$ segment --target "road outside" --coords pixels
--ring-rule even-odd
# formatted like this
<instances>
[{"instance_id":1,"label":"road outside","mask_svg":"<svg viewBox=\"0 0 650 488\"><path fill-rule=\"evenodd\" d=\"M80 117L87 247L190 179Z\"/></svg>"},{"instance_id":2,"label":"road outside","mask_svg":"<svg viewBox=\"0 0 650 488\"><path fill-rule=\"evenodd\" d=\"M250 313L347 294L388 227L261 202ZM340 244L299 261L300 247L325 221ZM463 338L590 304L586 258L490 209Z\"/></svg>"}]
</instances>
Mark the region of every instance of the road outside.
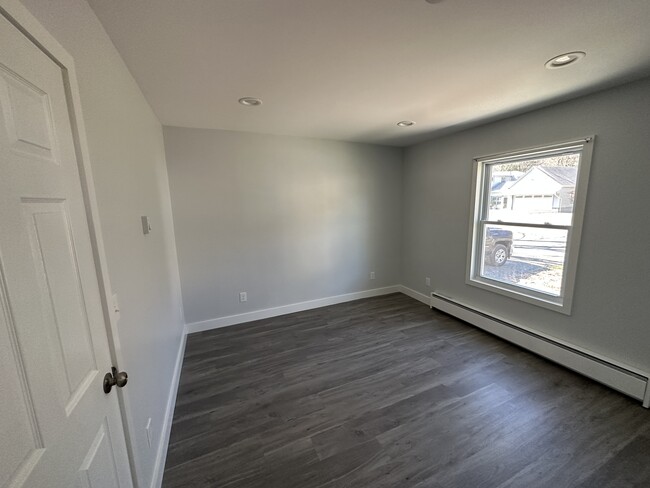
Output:
<instances>
[{"instance_id":1,"label":"road outside","mask_svg":"<svg viewBox=\"0 0 650 488\"><path fill-rule=\"evenodd\" d=\"M510 259L501 267L485 264L482 275L487 278L510 284L521 286L556 296L560 296L566 243L566 231L545 229L527 228L510 228L513 232L514 251Z\"/></svg>"}]
</instances>

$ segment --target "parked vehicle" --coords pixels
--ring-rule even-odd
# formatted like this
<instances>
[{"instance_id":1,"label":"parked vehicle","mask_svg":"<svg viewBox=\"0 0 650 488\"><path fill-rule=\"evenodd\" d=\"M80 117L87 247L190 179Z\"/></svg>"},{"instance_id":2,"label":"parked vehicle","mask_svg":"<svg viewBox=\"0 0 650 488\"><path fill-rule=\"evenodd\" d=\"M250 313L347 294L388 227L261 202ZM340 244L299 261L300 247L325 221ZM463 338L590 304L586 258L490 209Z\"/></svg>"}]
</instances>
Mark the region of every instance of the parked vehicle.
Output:
<instances>
[{"instance_id":1,"label":"parked vehicle","mask_svg":"<svg viewBox=\"0 0 650 488\"><path fill-rule=\"evenodd\" d=\"M492 227L488 227L486 231L485 242L484 240L485 253L484 255L486 264L493 266L503 266L511 256L514 248L513 241L513 235L512 231Z\"/></svg>"}]
</instances>

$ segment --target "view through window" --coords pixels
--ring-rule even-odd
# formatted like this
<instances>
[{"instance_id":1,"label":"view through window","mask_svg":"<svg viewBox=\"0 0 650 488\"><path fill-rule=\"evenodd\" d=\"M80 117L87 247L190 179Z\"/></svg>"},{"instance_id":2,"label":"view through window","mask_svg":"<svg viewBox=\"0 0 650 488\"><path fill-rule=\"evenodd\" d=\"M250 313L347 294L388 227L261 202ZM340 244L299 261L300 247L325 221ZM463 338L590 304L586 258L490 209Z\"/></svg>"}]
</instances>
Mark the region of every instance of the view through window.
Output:
<instances>
[{"instance_id":1,"label":"view through window","mask_svg":"<svg viewBox=\"0 0 650 488\"><path fill-rule=\"evenodd\" d=\"M479 162L480 168L477 184L480 188L476 211L479 217L475 219L474 245L471 258L473 262L473 273L472 280L494 285L561 304L564 290L570 240L575 222L575 206L579 172L583 157L583 144Z\"/></svg>"}]
</instances>

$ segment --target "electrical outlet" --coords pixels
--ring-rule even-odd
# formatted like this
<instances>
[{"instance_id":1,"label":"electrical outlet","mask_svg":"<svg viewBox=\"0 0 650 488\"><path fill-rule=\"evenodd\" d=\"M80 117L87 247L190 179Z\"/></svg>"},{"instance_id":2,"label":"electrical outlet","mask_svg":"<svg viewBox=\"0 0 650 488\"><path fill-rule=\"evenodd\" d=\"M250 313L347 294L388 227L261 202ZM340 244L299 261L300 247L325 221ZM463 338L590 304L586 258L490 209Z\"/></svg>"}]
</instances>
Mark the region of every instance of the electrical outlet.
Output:
<instances>
[{"instance_id":1,"label":"electrical outlet","mask_svg":"<svg viewBox=\"0 0 650 488\"><path fill-rule=\"evenodd\" d=\"M373 280L375 279L375 272L373 271L371 272L370 273L370 279Z\"/></svg>"},{"instance_id":2,"label":"electrical outlet","mask_svg":"<svg viewBox=\"0 0 650 488\"><path fill-rule=\"evenodd\" d=\"M426 277L425 280L425 284L430 287L431 285L431 281L430 277Z\"/></svg>"},{"instance_id":3,"label":"electrical outlet","mask_svg":"<svg viewBox=\"0 0 650 488\"><path fill-rule=\"evenodd\" d=\"M152 445L151 432L151 418L148 418L148 420L145 429L148 446L150 449Z\"/></svg>"},{"instance_id":4,"label":"electrical outlet","mask_svg":"<svg viewBox=\"0 0 650 488\"><path fill-rule=\"evenodd\" d=\"M239 300L241 303L246 302L247 302L247 292L240 292L239 295Z\"/></svg>"}]
</instances>

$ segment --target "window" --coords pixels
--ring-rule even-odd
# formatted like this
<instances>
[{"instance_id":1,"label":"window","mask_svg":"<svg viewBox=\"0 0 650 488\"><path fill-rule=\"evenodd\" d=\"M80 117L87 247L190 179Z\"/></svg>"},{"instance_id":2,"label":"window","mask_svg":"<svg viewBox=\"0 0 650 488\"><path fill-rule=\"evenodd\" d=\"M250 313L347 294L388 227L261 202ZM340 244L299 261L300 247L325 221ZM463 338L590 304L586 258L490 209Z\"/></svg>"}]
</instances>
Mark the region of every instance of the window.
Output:
<instances>
[{"instance_id":1,"label":"window","mask_svg":"<svg viewBox=\"0 0 650 488\"><path fill-rule=\"evenodd\" d=\"M593 137L578 141L476 159L475 165L467 282L472 285L569 314L575 276L593 141Z\"/></svg>"}]
</instances>

